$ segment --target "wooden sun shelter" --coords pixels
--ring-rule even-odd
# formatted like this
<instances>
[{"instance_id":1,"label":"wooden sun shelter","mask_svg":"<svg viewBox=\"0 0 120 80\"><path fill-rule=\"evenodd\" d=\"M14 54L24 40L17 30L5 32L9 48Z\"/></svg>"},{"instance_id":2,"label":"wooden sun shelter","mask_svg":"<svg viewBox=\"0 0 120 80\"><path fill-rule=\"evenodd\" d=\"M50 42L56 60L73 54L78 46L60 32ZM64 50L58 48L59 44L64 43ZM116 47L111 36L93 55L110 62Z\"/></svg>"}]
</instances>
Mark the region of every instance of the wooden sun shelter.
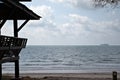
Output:
<instances>
[{"instance_id":1,"label":"wooden sun shelter","mask_svg":"<svg viewBox=\"0 0 120 80\"><path fill-rule=\"evenodd\" d=\"M5 24L7 20L13 20L13 25L14 35L13 37L1 35L1 32L0 35L0 80L2 79L2 64L8 62L14 62L15 64L15 79L13 80L20 80L19 77L19 54L23 47L24 48L25 48L27 41L27 39L25 38L19 38L18 35L19 32L25 25L29 20L38 20L42 17L39 16L29 9L24 5L19 2L22 1L32 1L30 0L0 0L0 29L1 31L4 24ZM20 25L22 26L18 26L18 20L24 20L23 24Z\"/></svg>"}]
</instances>

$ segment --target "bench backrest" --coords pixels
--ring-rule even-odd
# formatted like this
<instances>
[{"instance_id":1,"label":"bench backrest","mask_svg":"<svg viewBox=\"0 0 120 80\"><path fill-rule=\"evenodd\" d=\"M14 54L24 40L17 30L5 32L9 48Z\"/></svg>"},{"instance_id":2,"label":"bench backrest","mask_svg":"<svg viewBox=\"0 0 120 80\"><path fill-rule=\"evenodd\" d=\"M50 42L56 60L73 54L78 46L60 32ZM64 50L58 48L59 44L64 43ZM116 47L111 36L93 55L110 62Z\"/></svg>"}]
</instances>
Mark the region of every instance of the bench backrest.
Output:
<instances>
[{"instance_id":1,"label":"bench backrest","mask_svg":"<svg viewBox=\"0 0 120 80\"><path fill-rule=\"evenodd\" d=\"M10 37L6 36L1 36L0 34L0 47L2 48L6 47L13 48L17 47L21 48L25 48L27 41L27 39L23 38Z\"/></svg>"},{"instance_id":2,"label":"bench backrest","mask_svg":"<svg viewBox=\"0 0 120 80\"><path fill-rule=\"evenodd\" d=\"M4 59L2 58L12 57L10 58L17 57L18 57L19 54L22 48L25 48L27 41L27 39L23 38L10 37L6 36L1 36L0 34L0 60Z\"/></svg>"}]
</instances>

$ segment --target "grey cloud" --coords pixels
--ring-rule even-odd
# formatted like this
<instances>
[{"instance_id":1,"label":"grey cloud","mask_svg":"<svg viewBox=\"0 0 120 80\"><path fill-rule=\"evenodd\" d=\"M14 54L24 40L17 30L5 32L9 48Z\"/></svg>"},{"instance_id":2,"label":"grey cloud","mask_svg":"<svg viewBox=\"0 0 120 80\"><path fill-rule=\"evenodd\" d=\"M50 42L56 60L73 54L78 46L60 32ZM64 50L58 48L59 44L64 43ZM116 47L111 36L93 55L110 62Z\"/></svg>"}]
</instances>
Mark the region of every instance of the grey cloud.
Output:
<instances>
[{"instance_id":1,"label":"grey cloud","mask_svg":"<svg viewBox=\"0 0 120 80\"><path fill-rule=\"evenodd\" d=\"M91 0L49 0L49 1L61 3L64 3L79 9L81 8L88 9L93 9L94 8L93 3L93 1Z\"/></svg>"},{"instance_id":2,"label":"grey cloud","mask_svg":"<svg viewBox=\"0 0 120 80\"><path fill-rule=\"evenodd\" d=\"M89 9L93 9L94 8L91 0L72 0L70 3L69 0L67 1L75 7L79 9L80 8ZM73 1L73 2L72 3L72 1ZM74 3L74 1L75 1L75 2Z\"/></svg>"}]
</instances>

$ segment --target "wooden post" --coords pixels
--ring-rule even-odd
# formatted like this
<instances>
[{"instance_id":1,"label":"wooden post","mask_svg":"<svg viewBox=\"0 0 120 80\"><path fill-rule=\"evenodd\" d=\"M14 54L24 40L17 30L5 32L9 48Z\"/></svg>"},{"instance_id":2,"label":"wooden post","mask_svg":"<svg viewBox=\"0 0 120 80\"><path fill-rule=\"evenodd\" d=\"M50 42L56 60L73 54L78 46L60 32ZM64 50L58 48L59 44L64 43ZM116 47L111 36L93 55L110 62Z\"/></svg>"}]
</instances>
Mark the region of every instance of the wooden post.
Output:
<instances>
[{"instance_id":1,"label":"wooden post","mask_svg":"<svg viewBox=\"0 0 120 80\"><path fill-rule=\"evenodd\" d=\"M0 80L2 80L2 64L0 62Z\"/></svg>"},{"instance_id":2,"label":"wooden post","mask_svg":"<svg viewBox=\"0 0 120 80\"><path fill-rule=\"evenodd\" d=\"M14 23L14 37L18 37L18 30L17 32L18 24L16 19L15 18L13 25Z\"/></svg>"},{"instance_id":3,"label":"wooden post","mask_svg":"<svg viewBox=\"0 0 120 80\"><path fill-rule=\"evenodd\" d=\"M117 72L115 71L113 71L113 80L117 80Z\"/></svg>"},{"instance_id":4,"label":"wooden post","mask_svg":"<svg viewBox=\"0 0 120 80\"><path fill-rule=\"evenodd\" d=\"M15 76L16 80L19 80L19 60L16 60L15 63ZM18 24L16 18L14 21L14 37L18 37Z\"/></svg>"},{"instance_id":5,"label":"wooden post","mask_svg":"<svg viewBox=\"0 0 120 80\"><path fill-rule=\"evenodd\" d=\"M16 60L15 63L15 78L18 79L19 79L19 60Z\"/></svg>"}]
</instances>

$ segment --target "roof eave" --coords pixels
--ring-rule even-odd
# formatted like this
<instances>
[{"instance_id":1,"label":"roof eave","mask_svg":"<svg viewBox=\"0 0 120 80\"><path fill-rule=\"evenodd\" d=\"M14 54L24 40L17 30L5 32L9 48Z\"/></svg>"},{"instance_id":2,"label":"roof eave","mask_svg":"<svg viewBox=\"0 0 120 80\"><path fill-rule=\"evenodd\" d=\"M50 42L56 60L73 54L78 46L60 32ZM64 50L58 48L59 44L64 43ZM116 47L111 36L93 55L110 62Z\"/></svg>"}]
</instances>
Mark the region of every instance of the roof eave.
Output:
<instances>
[{"instance_id":1,"label":"roof eave","mask_svg":"<svg viewBox=\"0 0 120 80\"><path fill-rule=\"evenodd\" d=\"M8 5L10 5L14 6L19 9L23 11L27 14L33 17L32 20L38 20L42 17L36 14L31 10L30 10L24 5L20 3L15 2L11 0L0 0L3 2Z\"/></svg>"}]
</instances>

